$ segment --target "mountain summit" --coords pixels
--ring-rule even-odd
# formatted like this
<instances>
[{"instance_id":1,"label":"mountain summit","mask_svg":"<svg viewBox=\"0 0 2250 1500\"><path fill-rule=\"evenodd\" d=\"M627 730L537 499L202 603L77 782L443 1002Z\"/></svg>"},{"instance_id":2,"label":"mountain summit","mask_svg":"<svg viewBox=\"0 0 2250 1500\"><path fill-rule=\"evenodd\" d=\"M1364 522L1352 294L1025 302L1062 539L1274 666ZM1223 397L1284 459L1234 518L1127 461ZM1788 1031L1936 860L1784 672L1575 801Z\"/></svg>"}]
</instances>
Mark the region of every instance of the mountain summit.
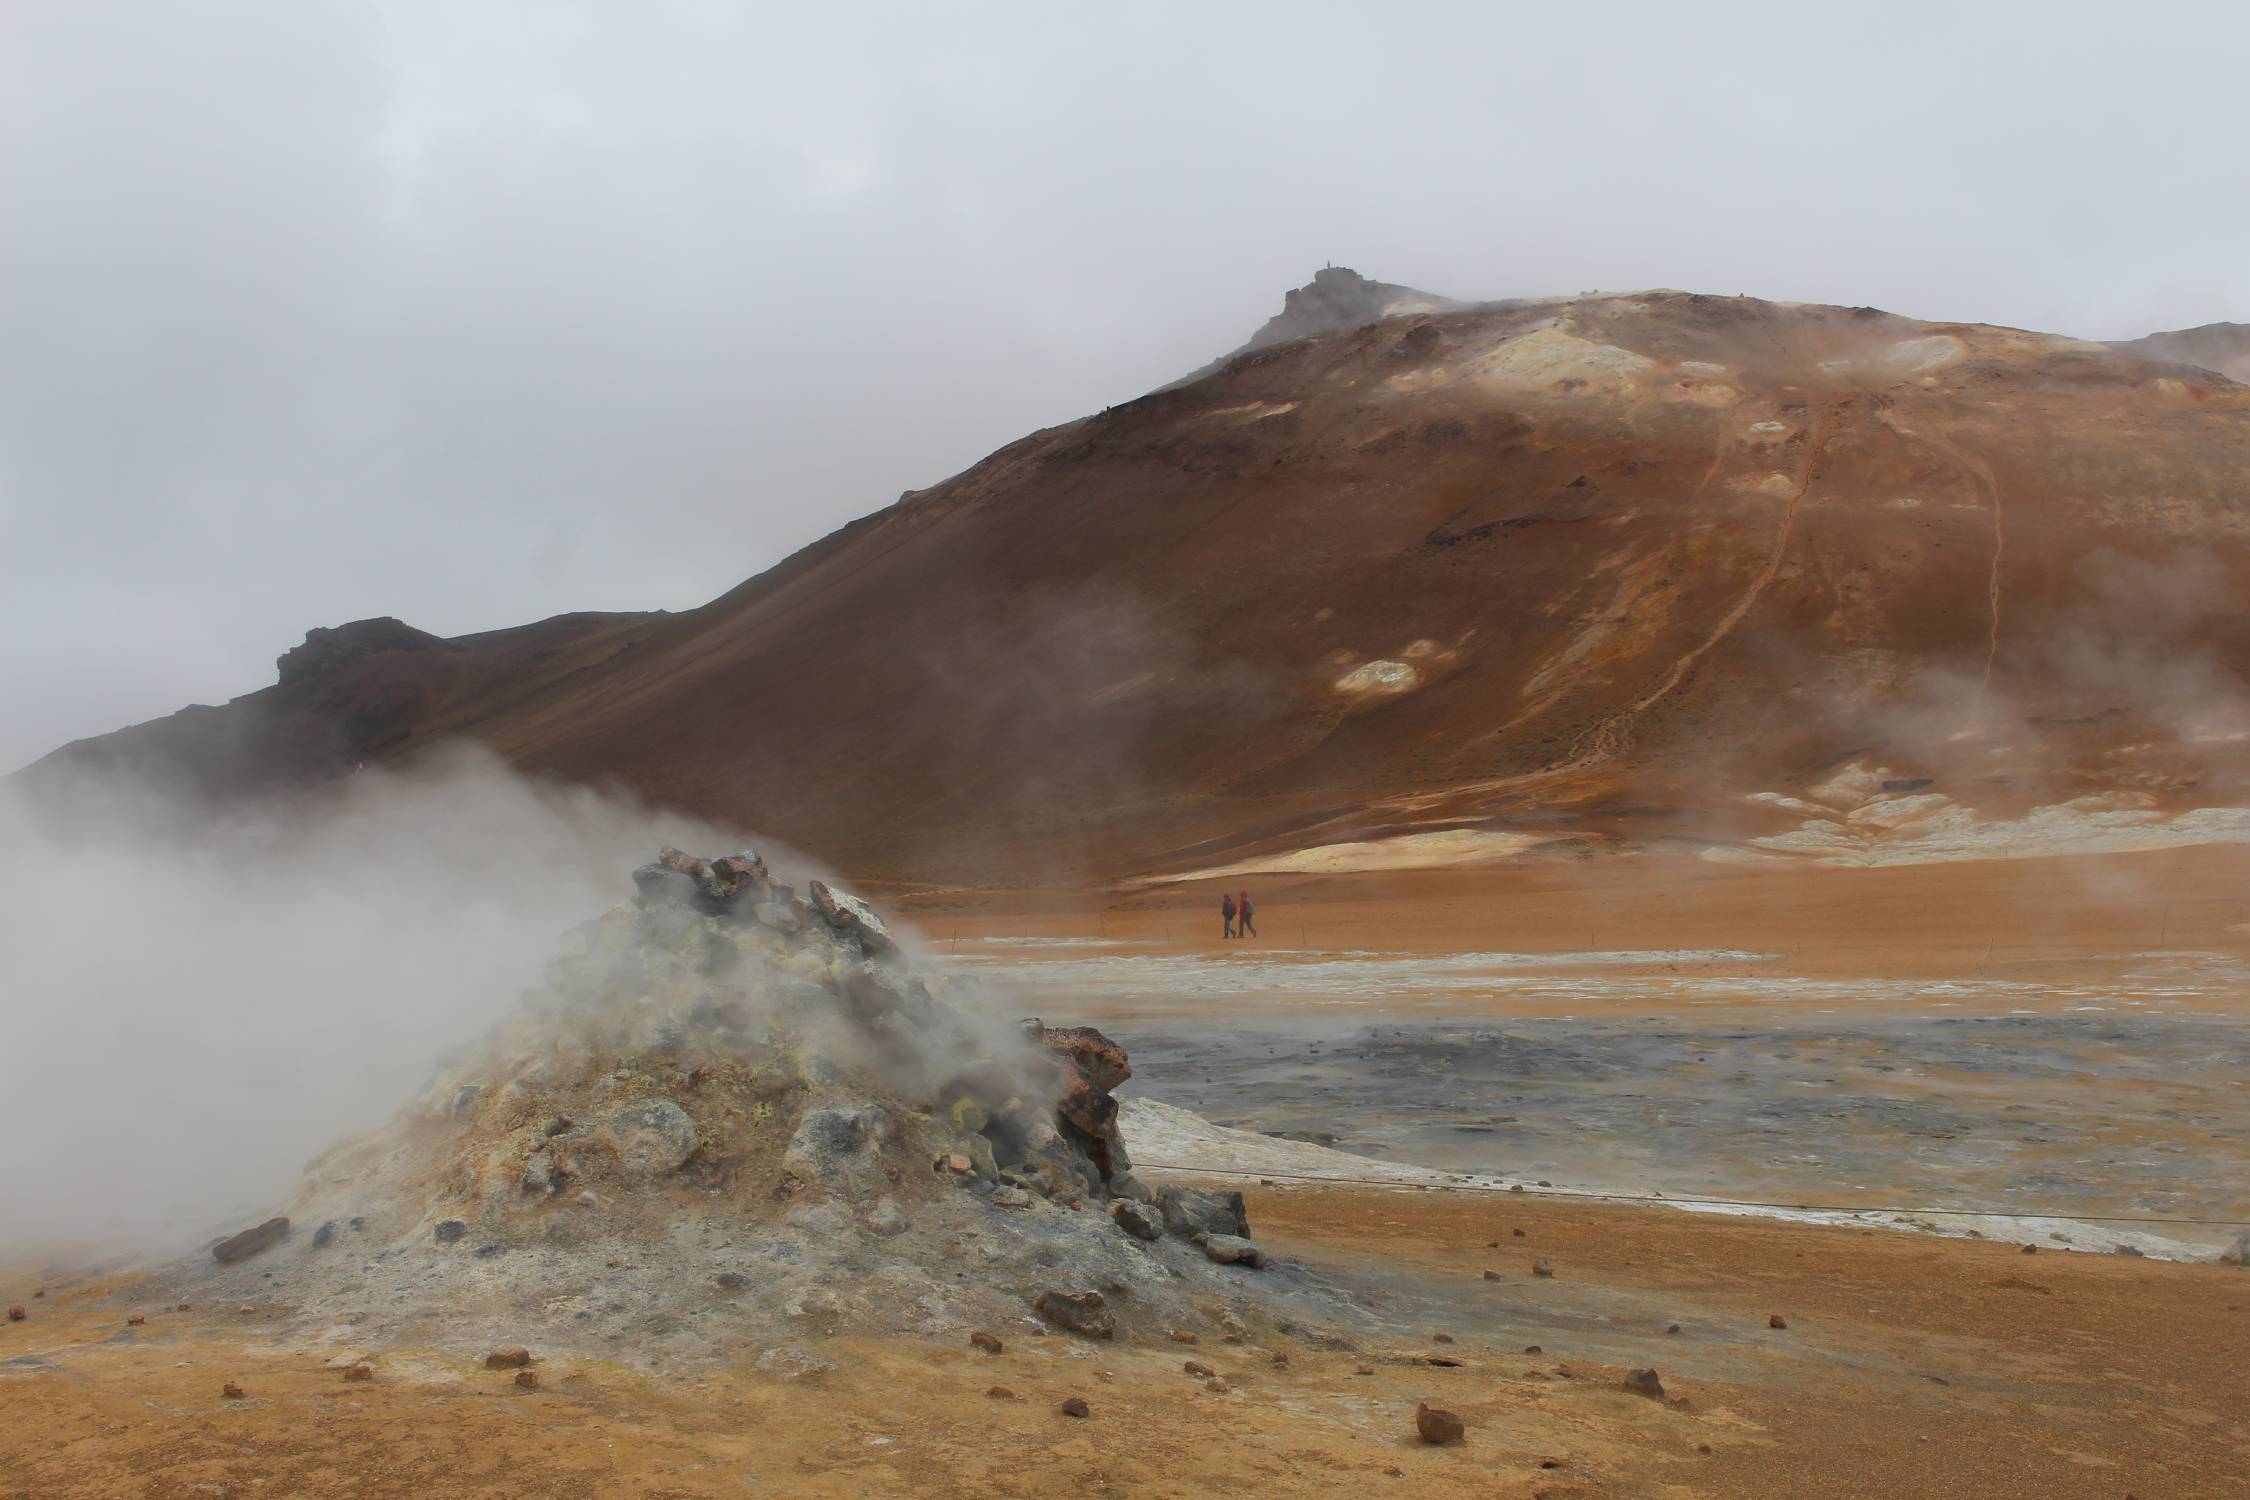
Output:
<instances>
[{"instance_id":1,"label":"mountain summit","mask_svg":"<svg viewBox=\"0 0 2250 1500\"><path fill-rule=\"evenodd\" d=\"M1328 266L1317 272L1308 284L1285 293L1283 310L1254 333L1241 352L1312 336L1345 331L1390 318L1447 311L1464 305L1454 300L1395 284L1373 281L1348 268Z\"/></svg>"}]
</instances>

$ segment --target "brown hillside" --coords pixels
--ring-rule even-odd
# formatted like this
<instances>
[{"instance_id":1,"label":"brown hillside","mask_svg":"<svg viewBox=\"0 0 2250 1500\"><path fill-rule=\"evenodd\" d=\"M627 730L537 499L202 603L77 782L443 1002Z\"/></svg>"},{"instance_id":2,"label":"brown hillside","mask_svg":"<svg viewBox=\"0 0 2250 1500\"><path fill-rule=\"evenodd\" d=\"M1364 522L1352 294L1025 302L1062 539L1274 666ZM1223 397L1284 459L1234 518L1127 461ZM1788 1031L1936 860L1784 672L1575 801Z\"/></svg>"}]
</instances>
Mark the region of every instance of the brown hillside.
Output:
<instances>
[{"instance_id":1,"label":"brown hillside","mask_svg":"<svg viewBox=\"0 0 2250 1500\"><path fill-rule=\"evenodd\" d=\"M2236 714L2250 646L2233 605L2250 581L2250 390L2206 370L2068 338L1850 309L1662 292L1415 313L1243 353L1207 377L1026 438L830 538L703 608L676 616L574 617L425 650L371 653L239 700L68 748L30 774L92 759L154 761L226 792L328 776L465 733L538 773L624 783L655 799L781 837L859 876L958 882L1172 874L1315 845L1467 827L1589 845L1724 842L1781 826L1750 793L1796 793L1852 764L2007 818L2056 799L2125 791L2156 810L2240 803L2250 717Z\"/></svg>"}]
</instances>

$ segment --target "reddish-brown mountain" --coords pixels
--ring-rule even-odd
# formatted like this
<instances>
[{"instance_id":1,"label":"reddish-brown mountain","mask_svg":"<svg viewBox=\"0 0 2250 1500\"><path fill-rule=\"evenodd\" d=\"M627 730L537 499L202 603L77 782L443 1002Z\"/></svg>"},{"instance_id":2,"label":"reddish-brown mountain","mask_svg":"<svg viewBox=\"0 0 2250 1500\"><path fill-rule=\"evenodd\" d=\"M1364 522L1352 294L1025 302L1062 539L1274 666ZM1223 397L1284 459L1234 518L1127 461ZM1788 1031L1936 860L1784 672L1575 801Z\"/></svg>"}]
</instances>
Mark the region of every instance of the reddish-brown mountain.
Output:
<instances>
[{"instance_id":1,"label":"reddish-brown mountain","mask_svg":"<svg viewBox=\"0 0 2250 1500\"><path fill-rule=\"evenodd\" d=\"M283 685L64 749L38 767L130 763L230 795L316 780L467 735L533 772L627 785L653 799L781 837L857 875L949 881L1160 876L1362 840L1413 859L1483 858L1537 842L1711 845L1769 836L1780 858L1799 818L1829 818L1853 838L1907 819L1991 820L2098 793L2079 813L2147 820L2242 802L2250 719L2237 702L2250 651L2235 603L2250 585L2250 391L2200 364L2038 333L1741 298L1655 292L1405 312L1247 351L1201 378L1021 440L959 475L856 522L704 607L678 615L582 616L442 643L382 623L350 627ZM1292 304L1326 316L1338 292Z\"/></svg>"}]
</instances>

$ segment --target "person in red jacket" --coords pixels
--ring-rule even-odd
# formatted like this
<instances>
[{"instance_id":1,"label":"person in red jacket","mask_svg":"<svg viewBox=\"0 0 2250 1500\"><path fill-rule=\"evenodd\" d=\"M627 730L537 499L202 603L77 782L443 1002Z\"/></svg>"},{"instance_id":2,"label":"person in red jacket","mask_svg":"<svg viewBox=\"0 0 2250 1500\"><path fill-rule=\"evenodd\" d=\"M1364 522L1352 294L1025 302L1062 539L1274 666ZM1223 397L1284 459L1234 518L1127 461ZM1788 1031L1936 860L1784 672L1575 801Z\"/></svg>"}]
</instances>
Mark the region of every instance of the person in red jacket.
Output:
<instances>
[{"instance_id":1,"label":"person in red jacket","mask_svg":"<svg viewBox=\"0 0 2250 1500\"><path fill-rule=\"evenodd\" d=\"M1237 906L1237 922L1240 936L1248 938L1257 936L1252 920L1254 907L1246 890L1241 892Z\"/></svg>"}]
</instances>

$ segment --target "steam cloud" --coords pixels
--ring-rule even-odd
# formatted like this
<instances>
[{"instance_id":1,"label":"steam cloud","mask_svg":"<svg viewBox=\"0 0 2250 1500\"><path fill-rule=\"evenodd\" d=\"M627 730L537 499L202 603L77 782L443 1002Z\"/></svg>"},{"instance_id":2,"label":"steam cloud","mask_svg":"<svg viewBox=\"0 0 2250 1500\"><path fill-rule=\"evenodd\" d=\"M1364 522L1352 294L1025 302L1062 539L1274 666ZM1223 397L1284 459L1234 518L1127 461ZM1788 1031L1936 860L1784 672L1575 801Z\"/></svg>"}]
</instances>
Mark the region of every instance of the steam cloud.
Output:
<instances>
[{"instance_id":1,"label":"steam cloud","mask_svg":"<svg viewBox=\"0 0 2250 1500\"><path fill-rule=\"evenodd\" d=\"M10 931L0 953L8 1084L0 1090L0 1252L73 1243L185 1243L273 1202L308 1159L340 1135L378 1124L414 1093L446 1050L474 1040L536 980L565 930L628 895L624 873L662 844L732 849L743 839L606 794L531 783L480 752L456 751L411 774L360 773L313 806L198 827L153 793L112 786L76 788L70 806L107 805L98 824L64 826L6 782L0 787L0 902Z\"/></svg>"}]
</instances>

